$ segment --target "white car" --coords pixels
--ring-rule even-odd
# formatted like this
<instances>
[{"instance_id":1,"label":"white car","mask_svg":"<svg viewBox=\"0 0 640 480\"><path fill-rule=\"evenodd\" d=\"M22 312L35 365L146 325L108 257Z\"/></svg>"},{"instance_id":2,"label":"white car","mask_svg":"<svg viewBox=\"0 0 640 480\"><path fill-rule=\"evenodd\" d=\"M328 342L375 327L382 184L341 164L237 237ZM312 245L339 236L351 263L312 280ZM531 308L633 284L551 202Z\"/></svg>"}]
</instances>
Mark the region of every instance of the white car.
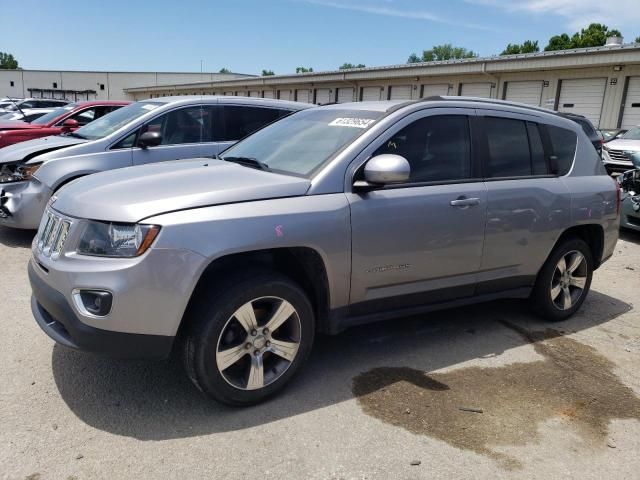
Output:
<instances>
[{"instance_id":1,"label":"white car","mask_svg":"<svg viewBox=\"0 0 640 480\"><path fill-rule=\"evenodd\" d=\"M634 168L631 157L633 153L640 152L640 126L637 126L627 131L624 135L603 145L603 150L602 155L603 161L608 173L617 172L624 172Z\"/></svg>"},{"instance_id":2,"label":"white car","mask_svg":"<svg viewBox=\"0 0 640 480\"><path fill-rule=\"evenodd\" d=\"M38 118L48 113L52 112L56 108L35 108L33 109L24 109L16 111L5 113L0 113L0 121L21 121L29 123Z\"/></svg>"}]
</instances>

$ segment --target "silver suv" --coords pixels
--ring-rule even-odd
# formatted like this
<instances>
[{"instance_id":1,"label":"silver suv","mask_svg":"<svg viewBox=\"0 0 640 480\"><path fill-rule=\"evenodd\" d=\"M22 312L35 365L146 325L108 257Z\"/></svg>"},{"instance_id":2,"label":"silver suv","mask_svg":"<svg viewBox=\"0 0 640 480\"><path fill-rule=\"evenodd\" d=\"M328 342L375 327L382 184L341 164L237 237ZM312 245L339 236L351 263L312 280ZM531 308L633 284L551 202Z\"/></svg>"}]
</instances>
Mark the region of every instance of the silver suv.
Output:
<instances>
[{"instance_id":1,"label":"silver suv","mask_svg":"<svg viewBox=\"0 0 640 480\"><path fill-rule=\"evenodd\" d=\"M40 138L11 145L0 149L0 225L25 229L36 229L50 196L65 184L80 177L98 172L148 163L215 155L245 136L273 121L310 106L302 103L242 97L184 96L159 98L135 103L112 112L71 133Z\"/></svg>"},{"instance_id":2,"label":"silver suv","mask_svg":"<svg viewBox=\"0 0 640 480\"><path fill-rule=\"evenodd\" d=\"M174 347L182 356L189 376L199 389L217 400L238 406L259 402L282 388L301 367L312 348L315 332L336 333L352 325L498 298L528 298L542 316L558 322L577 312L588 292L594 270L612 255L618 237L620 193L580 125L547 111L503 102L464 98L439 97L410 103L380 102L331 105L298 112L253 134L224 152L219 159L197 159L116 170L86 177L63 188L50 202L34 242L29 274L33 290L32 309L39 326L58 343L77 349L124 357L166 357Z\"/></svg>"}]
</instances>

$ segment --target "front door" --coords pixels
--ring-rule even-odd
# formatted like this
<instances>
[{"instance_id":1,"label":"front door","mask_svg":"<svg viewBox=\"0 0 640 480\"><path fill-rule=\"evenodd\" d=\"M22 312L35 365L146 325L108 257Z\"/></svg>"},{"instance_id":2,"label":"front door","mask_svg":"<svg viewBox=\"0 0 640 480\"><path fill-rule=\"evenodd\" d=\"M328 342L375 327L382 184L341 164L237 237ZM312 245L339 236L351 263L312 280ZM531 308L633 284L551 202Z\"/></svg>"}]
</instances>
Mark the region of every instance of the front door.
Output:
<instances>
[{"instance_id":1,"label":"front door","mask_svg":"<svg viewBox=\"0 0 640 480\"><path fill-rule=\"evenodd\" d=\"M462 109L446 109L428 113L413 114L382 140L373 155L388 153L401 155L409 161L411 168L410 181L406 184L391 186L365 193L348 193L352 222L352 260L351 315L357 315L440 302L473 295L478 271L481 264L487 203L486 185L478 178L472 155L470 135L470 121L475 112Z\"/></svg>"},{"instance_id":2,"label":"front door","mask_svg":"<svg viewBox=\"0 0 640 480\"><path fill-rule=\"evenodd\" d=\"M162 140L160 145L148 148L134 147L132 153L134 166L149 163L194 158L204 156L202 144L211 139L206 137L211 135L211 128L207 129L204 123L207 117L205 107L201 106L192 106L174 109L151 120L141 127L139 135L148 131L153 131L161 134Z\"/></svg>"}]
</instances>

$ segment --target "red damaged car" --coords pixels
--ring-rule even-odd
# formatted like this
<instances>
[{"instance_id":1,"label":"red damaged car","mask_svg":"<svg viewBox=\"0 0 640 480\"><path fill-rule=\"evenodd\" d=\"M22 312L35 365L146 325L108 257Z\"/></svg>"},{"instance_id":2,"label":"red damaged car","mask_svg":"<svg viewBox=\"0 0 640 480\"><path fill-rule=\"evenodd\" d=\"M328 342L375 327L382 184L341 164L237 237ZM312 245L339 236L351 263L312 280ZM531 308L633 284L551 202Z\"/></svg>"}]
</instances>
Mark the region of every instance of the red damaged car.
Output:
<instances>
[{"instance_id":1,"label":"red damaged car","mask_svg":"<svg viewBox=\"0 0 640 480\"><path fill-rule=\"evenodd\" d=\"M0 121L0 148L27 140L64 133L71 132L117 109L130 103L126 101L86 101L71 103L63 106L34 120L30 123L19 121Z\"/></svg>"}]
</instances>

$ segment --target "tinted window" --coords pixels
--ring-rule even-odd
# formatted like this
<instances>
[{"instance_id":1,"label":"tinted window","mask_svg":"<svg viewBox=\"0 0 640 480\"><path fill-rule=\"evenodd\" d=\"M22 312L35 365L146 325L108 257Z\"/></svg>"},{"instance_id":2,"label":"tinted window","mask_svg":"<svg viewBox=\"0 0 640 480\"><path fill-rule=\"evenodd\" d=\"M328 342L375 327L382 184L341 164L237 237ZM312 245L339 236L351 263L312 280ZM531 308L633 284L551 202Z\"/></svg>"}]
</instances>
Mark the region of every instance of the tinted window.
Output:
<instances>
[{"instance_id":1,"label":"tinted window","mask_svg":"<svg viewBox=\"0 0 640 480\"><path fill-rule=\"evenodd\" d=\"M548 170L541 135L537 124L531 122L527 122L527 126L531 155L531 159L533 175L545 175L549 173Z\"/></svg>"},{"instance_id":2,"label":"tinted window","mask_svg":"<svg viewBox=\"0 0 640 480\"><path fill-rule=\"evenodd\" d=\"M194 143L199 143L203 141L203 107L199 106L191 107L177 109L155 118L143 126L140 133L151 132L159 132L162 136L162 140L161 145L170 145Z\"/></svg>"},{"instance_id":3,"label":"tinted window","mask_svg":"<svg viewBox=\"0 0 640 480\"><path fill-rule=\"evenodd\" d=\"M549 125L547 125L546 128L549 134L551 145L553 150L552 154L556 157L555 161L557 165L559 175L564 175L569 172L573 163L577 141L577 136L573 131Z\"/></svg>"},{"instance_id":4,"label":"tinted window","mask_svg":"<svg viewBox=\"0 0 640 480\"><path fill-rule=\"evenodd\" d=\"M69 118L77 121L80 126L86 125L92 121L96 118L96 108L94 107L92 108L86 109L82 111L70 116Z\"/></svg>"},{"instance_id":5,"label":"tinted window","mask_svg":"<svg viewBox=\"0 0 640 480\"><path fill-rule=\"evenodd\" d=\"M164 104L155 102L137 102L124 107L105 115L97 120L77 130L74 134L91 140L105 137L113 133L128 124L136 118L149 113Z\"/></svg>"},{"instance_id":6,"label":"tinted window","mask_svg":"<svg viewBox=\"0 0 640 480\"><path fill-rule=\"evenodd\" d=\"M486 176L492 178L528 176L532 174L527 129L524 121L493 117L486 117L484 121L488 147L487 171Z\"/></svg>"},{"instance_id":7,"label":"tinted window","mask_svg":"<svg viewBox=\"0 0 640 480\"><path fill-rule=\"evenodd\" d=\"M223 110L224 126L221 141L232 141L241 139L262 127L278 119L281 115L281 110L270 108L251 107L241 106L224 106Z\"/></svg>"},{"instance_id":8,"label":"tinted window","mask_svg":"<svg viewBox=\"0 0 640 480\"><path fill-rule=\"evenodd\" d=\"M424 182L466 179L471 177L471 162L468 120L466 116L458 115L450 116L432 116L421 119L407 126L388 140L374 155L385 154L397 154L407 159L411 167L410 182Z\"/></svg>"}]
</instances>

